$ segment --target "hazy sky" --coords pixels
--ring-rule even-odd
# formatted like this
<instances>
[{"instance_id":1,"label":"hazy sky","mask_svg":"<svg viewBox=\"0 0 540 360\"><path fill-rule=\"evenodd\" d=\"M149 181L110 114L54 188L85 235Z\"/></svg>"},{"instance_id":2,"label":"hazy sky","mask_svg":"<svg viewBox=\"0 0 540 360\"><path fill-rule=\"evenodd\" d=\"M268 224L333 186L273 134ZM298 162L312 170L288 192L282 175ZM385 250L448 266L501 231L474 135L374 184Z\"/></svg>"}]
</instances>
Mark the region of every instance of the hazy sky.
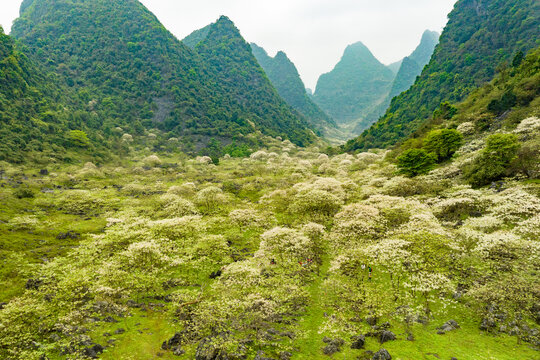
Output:
<instances>
[{"instance_id":1,"label":"hazy sky","mask_svg":"<svg viewBox=\"0 0 540 360\"><path fill-rule=\"evenodd\" d=\"M296 65L307 87L314 88L320 75L331 70L340 59L344 49L349 44L360 41L367 45L378 59L386 64L396 61L410 54L419 42L422 32L427 29L441 31L447 21L447 14L452 10L455 0L265 0L141 0L175 36L181 39L193 31L215 21L221 15L227 15L234 21L246 39L263 47L273 56L278 50L283 50ZM0 23L8 33L12 21L17 17L21 0L1 0Z\"/></svg>"}]
</instances>

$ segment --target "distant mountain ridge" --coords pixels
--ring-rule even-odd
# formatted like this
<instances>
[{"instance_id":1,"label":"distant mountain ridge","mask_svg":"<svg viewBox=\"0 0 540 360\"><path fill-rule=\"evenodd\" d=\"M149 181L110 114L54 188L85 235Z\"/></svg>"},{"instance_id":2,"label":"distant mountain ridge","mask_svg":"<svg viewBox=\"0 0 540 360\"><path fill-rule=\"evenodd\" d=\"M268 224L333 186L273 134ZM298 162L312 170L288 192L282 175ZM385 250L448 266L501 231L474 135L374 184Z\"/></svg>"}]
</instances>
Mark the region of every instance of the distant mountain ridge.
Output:
<instances>
[{"instance_id":1,"label":"distant mountain ridge","mask_svg":"<svg viewBox=\"0 0 540 360\"><path fill-rule=\"evenodd\" d=\"M418 75L420 75L424 67L429 61L438 42L439 37L439 33L427 30L423 34L420 43L414 51L408 56L396 63L389 65L391 67L399 63L399 68L393 81L389 92L385 99L378 105L374 109L374 110L362 119L355 128L354 132L359 134L375 122L382 116L390 104L393 98L409 88L413 85Z\"/></svg>"},{"instance_id":2,"label":"distant mountain ridge","mask_svg":"<svg viewBox=\"0 0 540 360\"><path fill-rule=\"evenodd\" d=\"M296 67L283 51L278 52L274 58L270 57L264 49L256 44L252 43L251 46L254 55L264 70L271 82L282 98L294 108L306 117L311 124L324 132L325 127L335 127L336 125L333 119L329 116L316 105L308 95L304 84L301 79Z\"/></svg>"},{"instance_id":3,"label":"distant mountain ridge","mask_svg":"<svg viewBox=\"0 0 540 360\"><path fill-rule=\"evenodd\" d=\"M371 111L373 107L383 100L388 92L395 75L391 70L376 59L368 48L361 41L347 47L340 61L331 72L321 75L314 93L314 101L340 124L346 124L359 119Z\"/></svg>"},{"instance_id":4,"label":"distant mountain ridge","mask_svg":"<svg viewBox=\"0 0 540 360\"><path fill-rule=\"evenodd\" d=\"M458 102L464 99L471 91L492 79L499 65L511 62L518 51L527 52L538 45L540 21L540 3L536 0L513 1L509 0L458 0L449 16L449 21L442 34L431 60L415 83L410 89L393 99L390 106L383 117L367 131L357 138L348 142L344 149L348 151L358 151L373 148L382 148L390 146L405 139L424 124L438 107L445 101Z\"/></svg>"}]
</instances>

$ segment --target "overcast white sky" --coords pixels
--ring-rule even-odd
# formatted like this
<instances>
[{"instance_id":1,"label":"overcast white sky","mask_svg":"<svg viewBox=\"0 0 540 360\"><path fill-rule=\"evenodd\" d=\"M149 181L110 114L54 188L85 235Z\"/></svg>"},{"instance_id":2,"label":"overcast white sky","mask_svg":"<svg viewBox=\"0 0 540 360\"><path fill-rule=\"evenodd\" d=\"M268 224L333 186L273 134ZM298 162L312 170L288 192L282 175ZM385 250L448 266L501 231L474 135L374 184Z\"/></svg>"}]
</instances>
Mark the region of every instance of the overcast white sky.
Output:
<instances>
[{"instance_id":1,"label":"overcast white sky","mask_svg":"<svg viewBox=\"0 0 540 360\"><path fill-rule=\"evenodd\" d=\"M256 0L141 0L173 34L182 39L194 30L202 27L216 20L222 14L231 17L246 39L263 47L273 56L278 50L283 50L296 65L307 87L314 88L320 75L331 70L339 60L346 46L357 41L363 41L381 62L388 64L409 55L419 42L422 32L427 29L441 31L447 21L447 15L457 0ZM22 0L0 0L0 23L8 33L12 22L18 15L18 10Z\"/></svg>"}]
</instances>

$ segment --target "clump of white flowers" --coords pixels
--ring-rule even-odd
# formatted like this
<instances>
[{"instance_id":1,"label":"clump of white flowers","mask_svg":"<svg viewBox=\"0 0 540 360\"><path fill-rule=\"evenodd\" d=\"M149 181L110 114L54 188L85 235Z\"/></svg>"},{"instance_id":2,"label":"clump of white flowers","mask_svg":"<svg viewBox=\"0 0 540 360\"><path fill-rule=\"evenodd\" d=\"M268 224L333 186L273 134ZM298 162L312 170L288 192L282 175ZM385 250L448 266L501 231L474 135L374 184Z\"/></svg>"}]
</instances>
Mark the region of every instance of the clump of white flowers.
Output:
<instances>
[{"instance_id":1,"label":"clump of white flowers","mask_svg":"<svg viewBox=\"0 0 540 360\"><path fill-rule=\"evenodd\" d=\"M194 196L197 190L197 189L196 185L192 182L188 182L181 185L175 185L170 187L166 192L171 193L179 196L188 197Z\"/></svg>"},{"instance_id":2,"label":"clump of white flowers","mask_svg":"<svg viewBox=\"0 0 540 360\"><path fill-rule=\"evenodd\" d=\"M229 217L233 222L239 226L244 227L264 227L268 220L263 215L252 209L237 209L229 212Z\"/></svg>"},{"instance_id":3,"label":"clump of white flowers","mask_svg":"<svg viewBox=\"0 0 540 360\"><path fill-rule=\"evenodd\" d=\"M464 122L457 127L457 131L467 136L467 135L471 135L475 133L475 126L473 122Z\"/></svg>"},{"instance_id":4,"label":"clump of white flowers","mask_svg":"<svg viewBox=\"0 0 540 360\"><path fill-rule=\"evenodd\" d=\"M142 195L149 190L144 185L136 183L132 183L125 185L122 189L122 191L129 195L133 196Z\"/></svg>"},{"instance_id":5,"label":"clump of white flowers","mask_svg":"<svg viewBox=\"0 0 540 360\"><path fill-rule=\"evenodd\" d=\"M210 186L203 189L198 192L195 198L195 203L199 206L203 207L207 211L212 211L216 210L219 206L223 205L227 200L227 198L221 189L215 186Z\"/></svg>"},{"instance_id":6,"label":"clump of white flowers","mask_svg":"<svg viewBox=\"0 0 540 360\"><path fill-rule=\"evenodd\" d=\"M155 167L161 165L162 162L160 158L156 155L151 155L143 159L143 163L147 166L151 167Z\"/></svg>"},{"instance_id":7,"label":"clump of white flowers","mask_svg":"<svg viewBox=\"0 0 540 360\"><path fill-rule=\"evenodd\" d=\"M12 230L31 230L35 229L38 225L39 224L39 220L34 216L30 215L24 215L22 216L17 216L10 219L8 223L8 227Z\"/></svg>"},{"instance_id":8,"label":"clump of white flowers","mask_svg":"<svg viewBox=\"0 0 540 360\"><path fill-rule=\"evenodd\" d=\"M195 160L196 160L197 163L204 164L212 164L212 160L211 157L207 156L197 156Z\"/></svg>"},{"instance_id":9,"label":"clump of white flowers","mask_svg":"<svg viewBox=\"0 0 540 360\"><path fill-rule=\"evenodd\" d=\"M253 160L264 160L268 157L268 153L265 151L261 150L256 152L255 152L250 155L250 158Z\"/></svg>"},{"instance_id":10,"label":"clump of white flowers","mask_svg":"<svg viewBox=\"0 0 540 360\"><path fill-rule=\"evenodd\" d=\"M167 193L160 197L159 201L164 212L167 216L172 217L180 217L188 215L193 215L197 214L197 210L192 202L181 197L175 194Z\"/></svg>"},{"instance_id":11,"label":"clump of white flowers","mask_svg":"<svg viewBox=\"0 0 540 360\"><path fill-rule=\"evenodd\" d=\"M536 117L532 117L524 119L520 122L514 131L515 134L519 135L522 140L526 140L530 138L535 134L540 132L540 118Z\"/></svg>"},{"instance_id":12,"label":"clump of white flowers","mask_svg":"<svg viewBox=\"0 0 540 360\"><path fill-rule=\"evenodd\" d=\"M261 241L259 249L255 256L258 258L263 258L269 261L274 258L280 265L284 266L294 264L314 257L313 242L307 236L296 230L288 228L277 227L265 232L261 236Z\"/></svg>"}]
</instances>

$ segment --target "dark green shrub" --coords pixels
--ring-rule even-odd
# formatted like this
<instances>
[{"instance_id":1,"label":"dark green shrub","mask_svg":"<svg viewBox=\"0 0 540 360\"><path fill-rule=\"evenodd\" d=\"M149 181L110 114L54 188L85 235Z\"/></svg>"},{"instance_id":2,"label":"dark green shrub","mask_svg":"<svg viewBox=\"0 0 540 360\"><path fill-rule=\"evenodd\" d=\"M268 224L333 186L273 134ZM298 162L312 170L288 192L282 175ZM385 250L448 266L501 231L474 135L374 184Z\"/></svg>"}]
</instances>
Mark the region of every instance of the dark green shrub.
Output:
<instances>
[{"instance_id":1,"label":"dark green shrub","mask_svg":"<svg viewBox=\"0 0 540 360\"><path fill-rule=\"evenodd\" d=\"M500 99L496 99L491 101L488 106L488 111L498 115L503 113L508 110L509 110L517 104L517 96L511 91L506 91Z\"/></svg>"},{"instance_id":2,"label":"dark green shrub","mask_svg":"<svg viewBox=\"0 0 540 360\"><path fill-rule=\"evenodd\" d=\"M410 149L403 152L397 159L397 164L400 171L399 172L408 176L412 177L429 172L435 166L436 160L435 155L429 153L423 149Z\"/></svg>"},{"instance_id":3,"label":"dark green shrub","mask_svg":"<svg viewBox=\"0 0 540 360\"><path fill-rule=\"evenodd\" d=\"M424 140L424 148L430 153L432 153L436 156L437 162L442 162L451 158L456 151L461 147L463 139L463 135L455 129L443 129L439 130L436 130L429 132Z\"/></svg>"},{"instance_id":4,"label":"dark green shrub","mask_svg":"<svg viewBox=\"0 0 540 360\"><path fill-rule=\"evenodd\" d=\"M504 176L509 175L508 170L510 165L515 158L520 148L520 144L516 136L512 134L496 134L488 137L486 147L478 159L468 168L464 172L465 177L473 187L479 187L490 184L491 182L499 180Z\"/></svg>"},{"instance_id":5,"label":"dark green shrub","mask_svg":"<svg viewBox=\"0 0 540 360\"><path fill-rule=\"evenodd\" d=\"M453 118L456 114L458 109L448 102L444 102L439 105L439 108L435 110L433 114L433 118L443 120L449 120Z\"/></svg>"},{"instance_id":6,"label":"dark green shrub","mask_svg":"<svg viewBox=\"0 0 540 360\"><path fill-rule=\"evenodd\" d=\"M31 189L27 188L17 188L13 193L13 195L19 199L28 198L34 198L35 196L34 192Z\"/></svg>"}]
</instances>

